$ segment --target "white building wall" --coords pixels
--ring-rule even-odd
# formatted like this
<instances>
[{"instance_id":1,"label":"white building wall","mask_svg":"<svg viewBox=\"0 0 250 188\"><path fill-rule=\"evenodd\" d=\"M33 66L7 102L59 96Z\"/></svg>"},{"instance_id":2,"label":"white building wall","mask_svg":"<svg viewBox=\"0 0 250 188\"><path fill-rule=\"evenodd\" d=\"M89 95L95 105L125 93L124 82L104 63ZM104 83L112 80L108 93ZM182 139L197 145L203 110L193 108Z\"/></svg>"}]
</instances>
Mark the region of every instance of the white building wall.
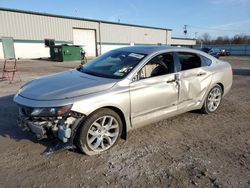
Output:
<instances>
[{"instance_id":1,"label":"white building wall","mask_svg":"<svg viewBox=\"0 0 250 188\"><path fill-rule=\"evenodd\" d=\"M14 43L15 52L16 58L32 58L49 57L50 55L49 48L45 48L44 43Z\"/></svg>"},{"instance_id":2,"label":"white building wall","mask_svg":"<svg viewBox=\"0 0 250 188\"><path fill-rule=\"evenodd\" d=\"M44 40L45 38L54 39L58 41L62 41L71 42L73 41L73 28L87 28L94 29L98 31L99 24L98 22L73 19L69 19L65 18L48 16L44 15L38 15L34 14L24 13L9 11L4 11L0 10L0 21L1 25L0 30L0 37L13 37L14 39L33 40Z\"/></svg>"},{"instance_id":3,"label":"white building wall","mask_svg":"<svg viewBox=\"0 0 250 188\"><path fill-rule=\"evenodd\" d=\"M26 42L15 42L14 45L16 58L25 58L29 59L30 58L45 58L50 57L50 53L49 48L44 46L44 43L38 43L30 42L32 43ZM2 42L0 42L0 59L4 59L4 55L3 51ZM62 43L56 43L58 45Z\"/></svg>"},{"instance_id":4,"label":"white building wall","mask_svg":"<svg viewBox=\"0 0 250 188\"><path fill-rule=\"evenodd\" d=\"M172 31L166 31L166 36L167 40L166 44L169 45L171 45L171 40L172 36L170 35L172 35Z\"/></svg>"},{"instance_id":5,"label":"white building wall","mask_svg":"<svg viewBox=\"0 0 250 188\"><path fill-rule=\"evenodd\" d=\"M3 48L2 46L2 42L0 42L0 59L4 59Z\"/></svg>"},{"instance_id":6,"label":"white building wall","mask_svg":"<svg viewBox=\"0 0 250 188\"><path fill-rule=\"evenodd\" d=\"M188 39L182 38L184 39L180 38L172 38L171 41L171 45L178 45L183 46L181 45L186 46L191 46L196 45L196 40L194 39Z\"/></svg>"}]
</instances>

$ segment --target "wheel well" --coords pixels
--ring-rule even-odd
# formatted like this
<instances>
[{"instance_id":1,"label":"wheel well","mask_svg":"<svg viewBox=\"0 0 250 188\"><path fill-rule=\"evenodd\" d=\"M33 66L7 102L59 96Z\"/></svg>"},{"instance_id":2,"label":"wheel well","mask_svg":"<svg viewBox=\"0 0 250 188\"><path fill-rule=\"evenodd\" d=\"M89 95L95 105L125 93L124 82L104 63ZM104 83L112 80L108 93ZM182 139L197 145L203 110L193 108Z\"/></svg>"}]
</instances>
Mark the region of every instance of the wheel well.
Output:
<instances>
[{"instance_id":1,"label":"wheel well","mask_svg":"<svg viewBox=\"0 0 250 188\"><path fill-rule=\"evenodd\" d=\"M127 127L125 117L123 113L119 108L111 106L106 106L101 108L108 108L114 111L118 114L121 119L122 123L122 131L121 138L126 140L127 138Z\"/></svg>"},{"instance_id":2,"label":"wheel well","mask_svg":"<svg viewBox=\"0 0 250 188\"><path fill-rule=\"evenodd\" d=\"M224 87L222 83L217 83L222 89L222 95L224 92Z\"/></svg>"}]
</instances>

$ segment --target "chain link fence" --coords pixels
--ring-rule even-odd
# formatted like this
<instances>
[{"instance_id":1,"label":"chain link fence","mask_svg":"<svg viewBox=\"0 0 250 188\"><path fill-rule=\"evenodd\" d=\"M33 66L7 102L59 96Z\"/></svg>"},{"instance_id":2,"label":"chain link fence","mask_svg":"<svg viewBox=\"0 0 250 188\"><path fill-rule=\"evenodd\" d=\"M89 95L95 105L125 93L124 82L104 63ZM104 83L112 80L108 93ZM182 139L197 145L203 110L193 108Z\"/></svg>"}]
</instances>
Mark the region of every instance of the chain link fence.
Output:
<instances>
[{"instance_id":1,"label":"chain link fence","mask_svg":"<svg viewBox=\"0 0 250 188\"><path fill-rule=\"evenodd\" d=\"M225 45L203 45L203 47L211 48L215 48L224 49L230 52L232 54L230 55L241 56L250 56L250 44L225 44L227 45L223 44ZM200 46L196 45L198 46L195 46L196 49L200 48Z\"/></svg>"}]
</instances>

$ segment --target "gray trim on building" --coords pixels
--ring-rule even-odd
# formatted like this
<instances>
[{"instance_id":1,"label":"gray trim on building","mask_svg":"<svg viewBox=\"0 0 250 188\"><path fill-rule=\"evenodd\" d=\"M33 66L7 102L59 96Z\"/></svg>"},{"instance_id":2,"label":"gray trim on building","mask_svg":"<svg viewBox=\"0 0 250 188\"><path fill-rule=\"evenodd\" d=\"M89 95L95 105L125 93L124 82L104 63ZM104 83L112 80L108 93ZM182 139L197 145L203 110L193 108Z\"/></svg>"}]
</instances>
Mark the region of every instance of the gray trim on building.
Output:
<instances>
[{"instance_id":1,"label":"gray trim on building","mask_svg":"<svg viewBox=\"0 0 250 188\"><path fill-rule=\"evenodd\" d=\"M44 40L30 40L18 39L14 39L12 40L16 43L44 43ZM71 41L55 41L56 43L67 44L73 44L73 42ZM0 37L0 42L2 42L2 40Z\"/></svg>"},{"instance_id":2,"label":"gray trim on building","mask_svg":"<svg viewBox=\"0 0 250 188\"><path fill-rule=\"evenodd\" d=\"M172 39L186 40L197 40L194 38L188 38L176 37L172 37Z\"/></svg>"}]
</instances>

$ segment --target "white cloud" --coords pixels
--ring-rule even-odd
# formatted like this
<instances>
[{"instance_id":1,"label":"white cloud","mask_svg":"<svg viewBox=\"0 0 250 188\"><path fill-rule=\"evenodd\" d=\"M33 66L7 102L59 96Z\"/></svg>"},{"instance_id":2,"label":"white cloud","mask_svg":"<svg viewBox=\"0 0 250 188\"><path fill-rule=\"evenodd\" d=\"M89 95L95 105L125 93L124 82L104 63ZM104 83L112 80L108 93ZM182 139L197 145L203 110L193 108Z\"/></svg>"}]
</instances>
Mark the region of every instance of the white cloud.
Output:
<instances>
[{"instance_id":1,"label":"white cloud","mask_svg":"<svg viewBox=\"0 0 250 188\"><path fill-rule=\"evenodd\" d=\"M219 28L224 29L228 29L237 28L237 26L244 26L241 28L245 28L243 27L247 28L245 24L249 24L248 23L250 24L250 19L246 20L243 20L235 22L228 23L214 26L209 27L212 29L221 29Z\"/></svg>"}]
</instances>

